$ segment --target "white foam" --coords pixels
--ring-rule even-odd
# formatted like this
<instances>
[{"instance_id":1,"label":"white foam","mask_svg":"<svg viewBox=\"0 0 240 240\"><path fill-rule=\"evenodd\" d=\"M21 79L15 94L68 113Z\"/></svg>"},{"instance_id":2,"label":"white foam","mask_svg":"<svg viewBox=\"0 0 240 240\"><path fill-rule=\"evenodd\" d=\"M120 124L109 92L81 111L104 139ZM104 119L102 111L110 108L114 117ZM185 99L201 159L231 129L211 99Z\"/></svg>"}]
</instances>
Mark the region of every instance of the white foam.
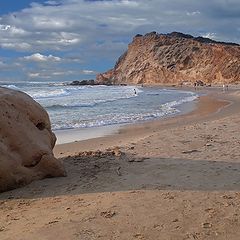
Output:
<instances>
[{"instance_id":1,"label":"white foam","mask_svg":"<svg viewBox=\"0 0 240 240\"><path fill-rule=\"evenodd\" d=\"M3 85L3 87L9 88L14 90L18 90L20 89L16 86L12 84L10 85Z\"/></svg>"},{"instance_id":2,"label":"white foam","mask_svg":"<svg viewBox=\"0 0 240 240\"><path fill-rule=\"evenodd\" d=\"M183 98L183 99L177 101L173 101L162 105L161 107L164 109L165 108L167 109L175 107L180 105L184 103L190 102L196 100L198 97L198 95L191 94L191 96Z\"/></svg>"},{"instance_id":3,"label":"white foam","mask_svg":"<svg viewBox=\"0 0 240 240\"><path fill-rule=\"evenodd\" d=\"M35 99L46 98L57 97L62 96L66 96L70 94L70 92L66 89L59 89L55 90L43 91L38 91L26 92Z\"/></svg>"},{"instance_id":4,"label":"white foam","mask_svg":"<svg viewBox=\"0 0 240 240\"><path fill-rule=\"evenodd\" d=\"M194 94L187 92L188 96L190 93L190 96L185 97L177 101L172 101L161 105L158 110L153 110L148 112L130 113L122 114L124 113L118 114L104 114L100 116L97 116L96 119L80 120L76 122L70 120L70 121L66 120L62 122L58 122L58 124L53 123L53 127L55 130L58 129L67 129L88 128L119 124L134 123L146 121L164 117L179 113L181 111L176 108L176 107L184 103L193 101L198 98L198 96Z\"/></svg>"},{"instance_id":5,"label":"white foam","mask_svg":"<svg viewBox=\"0 0 240 240\"><path fill-rule=\"evenodd\" d=\"M39 100L42 105L47 108L62 107L92 107L98 104L117 101L117 100L133 98L137 96L143 91L133 87L118 87L112 88L108 87L108 88L103 87L104 91L103 93L98 87L92 86L81 86L79 87L68 87L55 90L51 90L51 87L49 91L35 92L28 92L34 99ZM134 89L136 90L136 95L134 90ZM57 98L61 97L61 100ZM67 97L63 99L62 97Z\"/></svg>"},{"instance_id":6,"label":"white foam","mask_svg":"<svg viewBox=\"0 0 240 240\"><path fill-rule=\"evenodd\" d=\"M44 107L45 107L49 114L51 119L53 129L67 129L93 127L120 124L133 123L145 121L164 117L179 113L178 106L184 103L192 101L198 97L195 93L191 93L186 91L180 91L164 89L150 89L134 86L103 86L99 85L95 86L63 86L64 83L50 83L43 84L39 81L39 85L29 85L29 81L24 87L21 85L11 83L8 86L16 89L19 85L19 90L23 90L30 95ZM166 103L164 103L168 99L170 100Z\"/></svg>"}]
</instances>

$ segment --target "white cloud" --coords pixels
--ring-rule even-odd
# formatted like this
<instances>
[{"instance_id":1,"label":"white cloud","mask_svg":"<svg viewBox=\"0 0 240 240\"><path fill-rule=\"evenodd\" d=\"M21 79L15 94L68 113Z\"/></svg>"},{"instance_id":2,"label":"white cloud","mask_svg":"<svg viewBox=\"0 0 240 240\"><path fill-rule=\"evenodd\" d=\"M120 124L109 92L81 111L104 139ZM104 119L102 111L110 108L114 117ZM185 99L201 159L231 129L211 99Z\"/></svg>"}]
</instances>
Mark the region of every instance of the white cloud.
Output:
<instances>
[{"instance_id":1,"label":"white cloud","mask_svg":"<svg viewBox=\"0 0 240 240\"><path fill-rule=\"evenodd\" d=\"M195 16L201 14L201 12L199 11L195 11L191 12L187 12L187 15L190 16Z\"/></svg>"},{"instance_id":2,"label":"white cloud","mask_svg":"<svg viewBox=\"0 0 240 240\"><path fill-rule=\"evenodd\" d=\"M96 72L92 70L82 70L82 73L87 75L91 75L96 74Z\"/></svg>"},{"instance_id":3,"label":"white cloud","mask_svg":"<svg viewBox=\"0 0 240 240\"><path fill-rule=\"evenodd\" d=\"M23 57L24 60L38 62L49 62L47 61L54 62L59 62L62 60L60 59L62 58L51 55L46 56L39 53L34 53L36 54L31 54L33 55Z\"/></svg>"},{"instance_id":4,"label":"white cloud","mask_svg":"<svg viewBox=\"0 0 240 240\"><path fill-rule=\"evenodd\" d=\"M31 78L35 78L40 76L40 73L28 73L28 76Z\"/></svg>"},{"instance_id":5,"label":"white cloud","mask_svg":"<svg viewBox=\"0 0 240 240\"><path fill-rule=\"evenodd\" d=\"M20 28L19 28L15 26L0 24L0 29L2 37L3 36L9 36L9 35L14 37L23 36L27 36L28 34L24 29Z\"/></svg>"},{"instance_id":6,"label":"white cloud","mask_svg":"<svg viewBox=\"0 0 240 240\"><path fill-rule=\"evenodd\" d=\"M55 76L59 76L66 75L66 72L62 71L63 72L53 72L52 75Z\"/></svg>"},{"instance_id":7,"label":"white cloud","mask_svg":"<svg viewBox=\"0 0 240 240\"><path fill-rule=\"evenodd\" d=\"M43 72L45 71L41 72L30 72L27 74L29 78L34 79L34 78L41 79L39 78L44 79L51 79L51 75L48 75L47 72Z\"/></svg>"},{"instance_id":8,"label":"white cloud","mask_svg":"<svg viewBox=\"0 0 240 240\"><path fill-rule=\"evenodd\" d=\"M203 37L212 39L216 39L217 38L216 33L206 33L202 35Z\"/></svg>"},{"instance_id":9,"label":"white cloud","mask_svg":"<svg viewBox=\"0 0 240 240\"><path fill-rule=\"evenodd\" d=\"M6 25L0 24L0 30L2 31L6 31L10 29L12 27L10 25Z\"/></svg>"},{"instance_id":10,"label":"white cloud","mask_svg":"<svg viewBox=\"0 0 240 240\"><path fill-rule=\"evenodd\" d=\"M52 71L54 72L50 72L48 73L54 76L63 76L76 74L76 71L68 70L64 71L58 71L56 72Z\"/></svg>"},{"instance_id":11,"label":"white cloud","mask_svg":"<svg viewBox=\"0 0 240 240\"><path fill-rule=\"evenodd\" d=\"M1 71L9 72L13 73L14 71L18 71L19 69L22 70L23 68L23 66L19 63L12 61L12 59L10 58L3 58L5 59L0 59L0 67Z\"/></svg>"},{"instance_id":12,"label":"white cloud","mask_svg":"<svg viewBox=\"0 0 240 240\"><path fill-rule=\"evenodd\" d=\"M32 71L26 70L26 73L29 78L32 78L30 79L36 78L41 79L39 78L46 79L58 79L61 77L66 78L64 77L74 76L75 78L80 76L83 75L92 75L96 74L96 71L92 70L70 69L64 69L51 67L49 68L39 68L38 71Z\"/></svg>"},{"instance_id":13,"label":"white cloud","mask_svg":"<svg viewBox=\"0 0 240 240\"><path fill-rule=\"evenodd\" d=\"M0 47L5 48L14 49L18 51L26 51L37 52L49 50L65 51L72 50L92 52L91 46L98 41L112 42L118 44L122 39L126 45L135 34L149 32L154 30L160 32L181 31L196 35L200 35L204 32L215 32L225 40L229 40L234 41L239 39L238 23L240 20L239 7L238 0L229 0L227 5L224 0L215 0L211 1L207 0L198 1L178 0L153 0L149 1L141 0L136 1L132 0L96 1L72 0L62 0L56 1L48 0L44 4L36 3L31 4L31 7L6 15L0 17ZM228 16L233 12L234 18L224 17L224 14ZM194 18L190 22L188 18L192 16L199 16ZM108 53L112 55L107 48L104 54Z\"/></svg>"},{"instance_id":14,"label":"white cloud","mask_svg":"<svg viewBox=\"0 0 240 240\"><path fill-rule=\"evenodd\" d=\"M58 2L56 1L46 1L45 4L52 5L58 5Z\"/></svg>"},{"instance_id":15,"label":"white cloud","mask_svg":"<svg viewBox=\"0 0 240 240\"><path fill-rule=\"evenodd\" d=\"M42 15L44 16L35 16L31 19L33 19L33 23L36 28L36 29L41 30L51 30L49 29L55 30L55 31L59 29L60 30L66 29L73 24L73 21L65 19L61 19L58 17L50 16L46 16Z\"/></svg>"},{"instance_id":16,"label":"white cloud","mask_svg":"<svg viewBox=\"0 0 240 240\"><path fill-rule=\"evenodd\" d=\"M29 43L23 42L21 43L17 42L15 43L11 42L13 43L9 42L10 43L5 42L4 43L0 43L0 46L3 48L14 49L12 50L18 49L20 51L27 51L31 49L31 45Z\"/></svg>"}]
</instances>

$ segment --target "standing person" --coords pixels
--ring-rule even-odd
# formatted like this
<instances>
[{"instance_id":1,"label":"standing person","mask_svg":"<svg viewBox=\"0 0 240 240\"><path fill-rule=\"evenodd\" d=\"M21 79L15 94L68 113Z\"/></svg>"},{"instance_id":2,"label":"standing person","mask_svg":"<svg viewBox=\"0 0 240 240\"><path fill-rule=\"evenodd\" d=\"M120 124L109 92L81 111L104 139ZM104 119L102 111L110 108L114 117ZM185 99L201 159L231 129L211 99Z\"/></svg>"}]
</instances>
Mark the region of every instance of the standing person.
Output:
<instances>
[{"instance_id":1,"label":"standing person","mask_svg":"<svg viewBox=\"0 0 240 240\"><path fill-rule=\"evenodd\" d=\"M225 84L223 84L223 90L225 93Z\"/></svg>"},{"instance_id":2,"label":"standing person","mask_svg":"<svg viewBox=\"0 0 240 240\"><path fill-rule=\"evenodd\" d=\"M137 93L135 88L134 91L135 96Z\"/></svg>"}]
</instances>

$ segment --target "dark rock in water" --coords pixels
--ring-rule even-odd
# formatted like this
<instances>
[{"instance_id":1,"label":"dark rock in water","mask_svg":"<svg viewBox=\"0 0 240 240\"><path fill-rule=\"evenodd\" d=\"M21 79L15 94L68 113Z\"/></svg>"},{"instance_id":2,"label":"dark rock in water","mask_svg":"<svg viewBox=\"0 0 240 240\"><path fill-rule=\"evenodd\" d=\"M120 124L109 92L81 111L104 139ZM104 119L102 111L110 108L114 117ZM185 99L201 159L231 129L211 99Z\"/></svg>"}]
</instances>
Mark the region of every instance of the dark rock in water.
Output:
<instances>
[{"instance_id":1,"label":"dark rock in water","mask_svg":"<svg viewBox=\"0 0 240 240\"><path fill-rule=\"evenodd\" d=\"M86 85L97 85L93 79L89 79L91 80L85 80L77 81L77 80L70 83L68 84L73 86Z\"/></svg>"},{"instance_id":2,"label":"dark rock in water","mask_svg":"<svg viewBox=\"0 0 240 240\"><path fill-rule=\"evenodd\" d=\"M113 85L112 81L106 81L99 83L101 82L96 82L96 81L92 79L90 80L83 80L79 81L77 80L73 81L70 83L69 83L65 85L78 86L91 85L89 86L99 85L101 85L99 84L109 86ZM125 86L128 84L122 84Z\"/></svg>"}]
</instances>

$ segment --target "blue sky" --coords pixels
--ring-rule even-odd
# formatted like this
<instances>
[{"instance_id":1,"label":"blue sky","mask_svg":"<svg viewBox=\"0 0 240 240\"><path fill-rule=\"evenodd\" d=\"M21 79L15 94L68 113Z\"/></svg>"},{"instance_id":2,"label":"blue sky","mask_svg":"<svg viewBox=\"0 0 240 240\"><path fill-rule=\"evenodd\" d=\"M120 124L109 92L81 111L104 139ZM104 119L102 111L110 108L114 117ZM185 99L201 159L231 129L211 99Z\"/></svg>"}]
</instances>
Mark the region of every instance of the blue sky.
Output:
<instances>
[{"instance_id":1,"label":"blue sky","mask_svg":"<svg viewBox=\"0 0 240 240\"><path fill-rule=\"evenodd\" d=\"M24 0L17 0L19 1L13 0L2 0L0 4L0 14L3 15L1 14L6 14L10 13L14 11L18 11L19 10L30 6L31 2L33 2L34 1ZM45 2L44 0L42 1L36 1L34 2L38 2L42 3Z\"/></svg>"},{"instance_id":2,"label":"blue sky","mask_svg":"<svg viewBox=\"0 0 240 240\"><path fill-rule=\"evenodd\" d=\"M211 37L216 40L236 42L240 44L240 0L234 0L137 0L103 0L99 1L81 0L40 0L32 2L31 0L11 0L5 1L1 0L0 7L0 81L68 81L95 78L96 73L104 71L114 66L117 59L127 48L128 44L137 33L143 34L153 31L164 33L179 31L197 36Z\"/></svg>"}]
</instances>

